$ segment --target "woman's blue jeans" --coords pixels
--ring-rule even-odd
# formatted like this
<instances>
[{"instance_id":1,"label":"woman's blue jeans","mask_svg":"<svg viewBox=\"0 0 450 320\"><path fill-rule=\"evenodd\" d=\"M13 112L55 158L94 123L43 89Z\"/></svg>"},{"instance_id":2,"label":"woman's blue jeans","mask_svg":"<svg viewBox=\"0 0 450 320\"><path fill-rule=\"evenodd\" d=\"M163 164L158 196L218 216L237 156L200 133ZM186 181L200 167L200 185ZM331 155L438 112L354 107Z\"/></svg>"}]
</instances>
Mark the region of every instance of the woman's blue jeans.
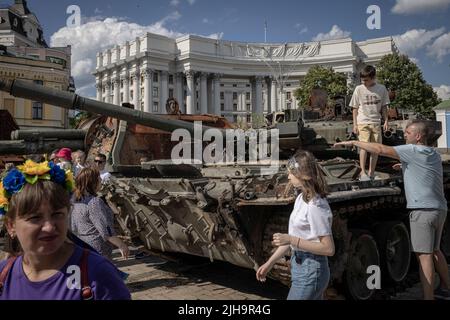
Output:
<instances>
[{"instance_id":1,"label":"woman's blue jeans","mask_svg":"<svg viewBox=\"0 0 450 320\"><path fill-rule=\"evenodd\" d=\"M330 279L330 271L327 257L313 254L308 252L298 251L293 251L291 258L291 286L287 300L323 300L323 296Z\"/></svg>"}]
</instances>

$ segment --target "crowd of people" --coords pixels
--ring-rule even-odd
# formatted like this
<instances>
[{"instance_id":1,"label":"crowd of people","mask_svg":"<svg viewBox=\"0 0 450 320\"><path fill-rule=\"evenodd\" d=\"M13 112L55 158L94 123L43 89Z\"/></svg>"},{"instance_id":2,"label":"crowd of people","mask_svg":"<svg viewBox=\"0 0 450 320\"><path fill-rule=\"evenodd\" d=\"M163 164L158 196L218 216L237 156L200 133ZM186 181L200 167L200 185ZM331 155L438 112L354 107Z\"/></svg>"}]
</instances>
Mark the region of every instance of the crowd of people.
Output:
<instances>
[{"instance_id":1,"label":"crowd of people","mask_svg":"<svg viewBox=\"0 0 450 320\"><path fill-rule=\"evenodd\" d=\"M98 153L92 163L87 163L85 152L64 148L52 152L48 160L41 156L32 156L20 167L9 166L3 173L0 188L0 215L6 216L5 223L9 240L7 248L11 258L0 262L0 300L15 299L66 299L70 300L107 299L130 299L130 294L124 282L124 277L112 262L112 250L117 247L125 259L129 253L128 245L115 233L113 213L102 198L97 195L102 185L112 178L106 168L107 156ZM387 130L386 106L390 103L386 88L375 81L376 69L368 65L361 73L362 85L357 87L350 104L354 109L354 133L359 136L359 140L336 143L335 147L344 146L360 148L361 181L376 180L375 169L379 154L401 161L396 167L403 170L407 207L410 211L410 225L412 249L417 256L425 300L437 296L449 298L449 279L447 262L439 247L447 214L447 204L443 188L443 169L440 155L430 144L430 132L426 122L419 120L412 121L405 130L406 145L391 147L381 144L381 127ZM329 257L335 254L332 230L333 215L327 200L327 184L316 158L309 151L299 150L287 163L289 182L298 192L289 221L288 234L273 234L273 243L277 248L271 257L256 270L256 278L260 281L265 281L268 274L277 262L291 252L291 286L287 299L292 300L323 300L330 280ZM440 287L434 292L434 275L436 269L440 278ZM367 153L371 154L369 169L365 169Z\"/></svg>"}]
</instances>

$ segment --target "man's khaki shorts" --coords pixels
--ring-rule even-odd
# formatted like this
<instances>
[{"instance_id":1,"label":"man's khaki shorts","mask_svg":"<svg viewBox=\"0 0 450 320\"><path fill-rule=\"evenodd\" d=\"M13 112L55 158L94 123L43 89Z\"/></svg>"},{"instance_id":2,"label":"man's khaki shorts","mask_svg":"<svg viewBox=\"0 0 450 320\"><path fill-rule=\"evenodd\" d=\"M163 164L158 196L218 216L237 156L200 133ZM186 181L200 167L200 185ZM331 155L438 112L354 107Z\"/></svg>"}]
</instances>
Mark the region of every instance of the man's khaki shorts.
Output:
<instances>
[{"instance_id":1,"label":"man's khaki shorts","mask_svg":"<svg viewBox=\"0 0 450 320\"><path fill-rule=\"evenodd\" d=\"M359 137L359 141L366 142L372 142L381 143L382 141L381 130L381 126L377 124L361 124L363 125L358 125L359 134L358 139Z\"/></svg>"}]
</instances>

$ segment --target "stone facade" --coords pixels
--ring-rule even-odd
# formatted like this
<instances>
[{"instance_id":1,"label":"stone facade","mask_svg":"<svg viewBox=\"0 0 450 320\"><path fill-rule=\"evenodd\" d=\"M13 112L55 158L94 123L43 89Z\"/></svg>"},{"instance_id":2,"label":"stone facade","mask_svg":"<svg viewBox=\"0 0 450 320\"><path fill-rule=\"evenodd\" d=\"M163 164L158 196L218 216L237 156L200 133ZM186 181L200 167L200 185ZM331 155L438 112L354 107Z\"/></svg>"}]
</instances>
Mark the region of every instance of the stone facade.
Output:
<instances>
[{"instance_id":1,"label":"stone facade","mask_svg":"<svg viewBox=\"0 0 450 320\"><path fill-rule=\"evenodd\" d=\"M385 55L393 52L395 47L391 37L355 42L348 38L344 39L309 43L265 44L235 42L212 39L189 35L177 39L173 39L150 33L142 37L97 54L97 65L95 73L97 88L97 100L120 104L129 102L134 104L136 109L153 113L165 113L166 98L173 97L179 101L182 111L191 114L209 113L225 116L235 122L251 120L251 114L260 114L294 108L298 105L293 94L311 66L318 65L332 66L335 71L346 73L349 86L354 86L358 81L357 74L365 64L376 64ZM120 87L113 87L111 83L120 79Z\"/></svg>"},{"instance_id":2,"label":"stone facade","mask_svg":"<svg viewBox=\"0 0 450 320\"><path fill-rule=\"evenodd\" d=\"M49 48L43 38L42 29L36 17L29 10L25 0L15 0L13 5L8 7L0 7L0 77L10 79L19 79L29 81L56 89L68 91L75 91L73 80L71 76L71 47L55 48ZM0 92L0 109L8 110L15 119L21 129L33 129L37 128L60 129L69 127L68 111L51 105L14 97L4 92Z\"/></svg>"}]
</instances>

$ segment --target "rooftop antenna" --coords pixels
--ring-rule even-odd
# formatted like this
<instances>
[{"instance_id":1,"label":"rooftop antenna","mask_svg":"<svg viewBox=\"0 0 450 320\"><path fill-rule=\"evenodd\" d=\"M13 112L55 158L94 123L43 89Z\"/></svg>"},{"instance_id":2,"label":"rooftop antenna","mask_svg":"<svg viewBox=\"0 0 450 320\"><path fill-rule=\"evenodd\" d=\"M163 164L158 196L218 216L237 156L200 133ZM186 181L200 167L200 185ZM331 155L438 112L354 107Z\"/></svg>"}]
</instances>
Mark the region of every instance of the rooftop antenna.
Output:
<instances>
[{"instance_id":1,"label":"rooftop antenna","mask_svg":"<svg viewBox=\"0 0 450 320\"><path fill-rule=\"evenodd\" d=\"M265 33L264 40L265 38L265 43L267 43L267 19L265 22L265 26L264 29Z\"/></svg>"}]
</instances>

